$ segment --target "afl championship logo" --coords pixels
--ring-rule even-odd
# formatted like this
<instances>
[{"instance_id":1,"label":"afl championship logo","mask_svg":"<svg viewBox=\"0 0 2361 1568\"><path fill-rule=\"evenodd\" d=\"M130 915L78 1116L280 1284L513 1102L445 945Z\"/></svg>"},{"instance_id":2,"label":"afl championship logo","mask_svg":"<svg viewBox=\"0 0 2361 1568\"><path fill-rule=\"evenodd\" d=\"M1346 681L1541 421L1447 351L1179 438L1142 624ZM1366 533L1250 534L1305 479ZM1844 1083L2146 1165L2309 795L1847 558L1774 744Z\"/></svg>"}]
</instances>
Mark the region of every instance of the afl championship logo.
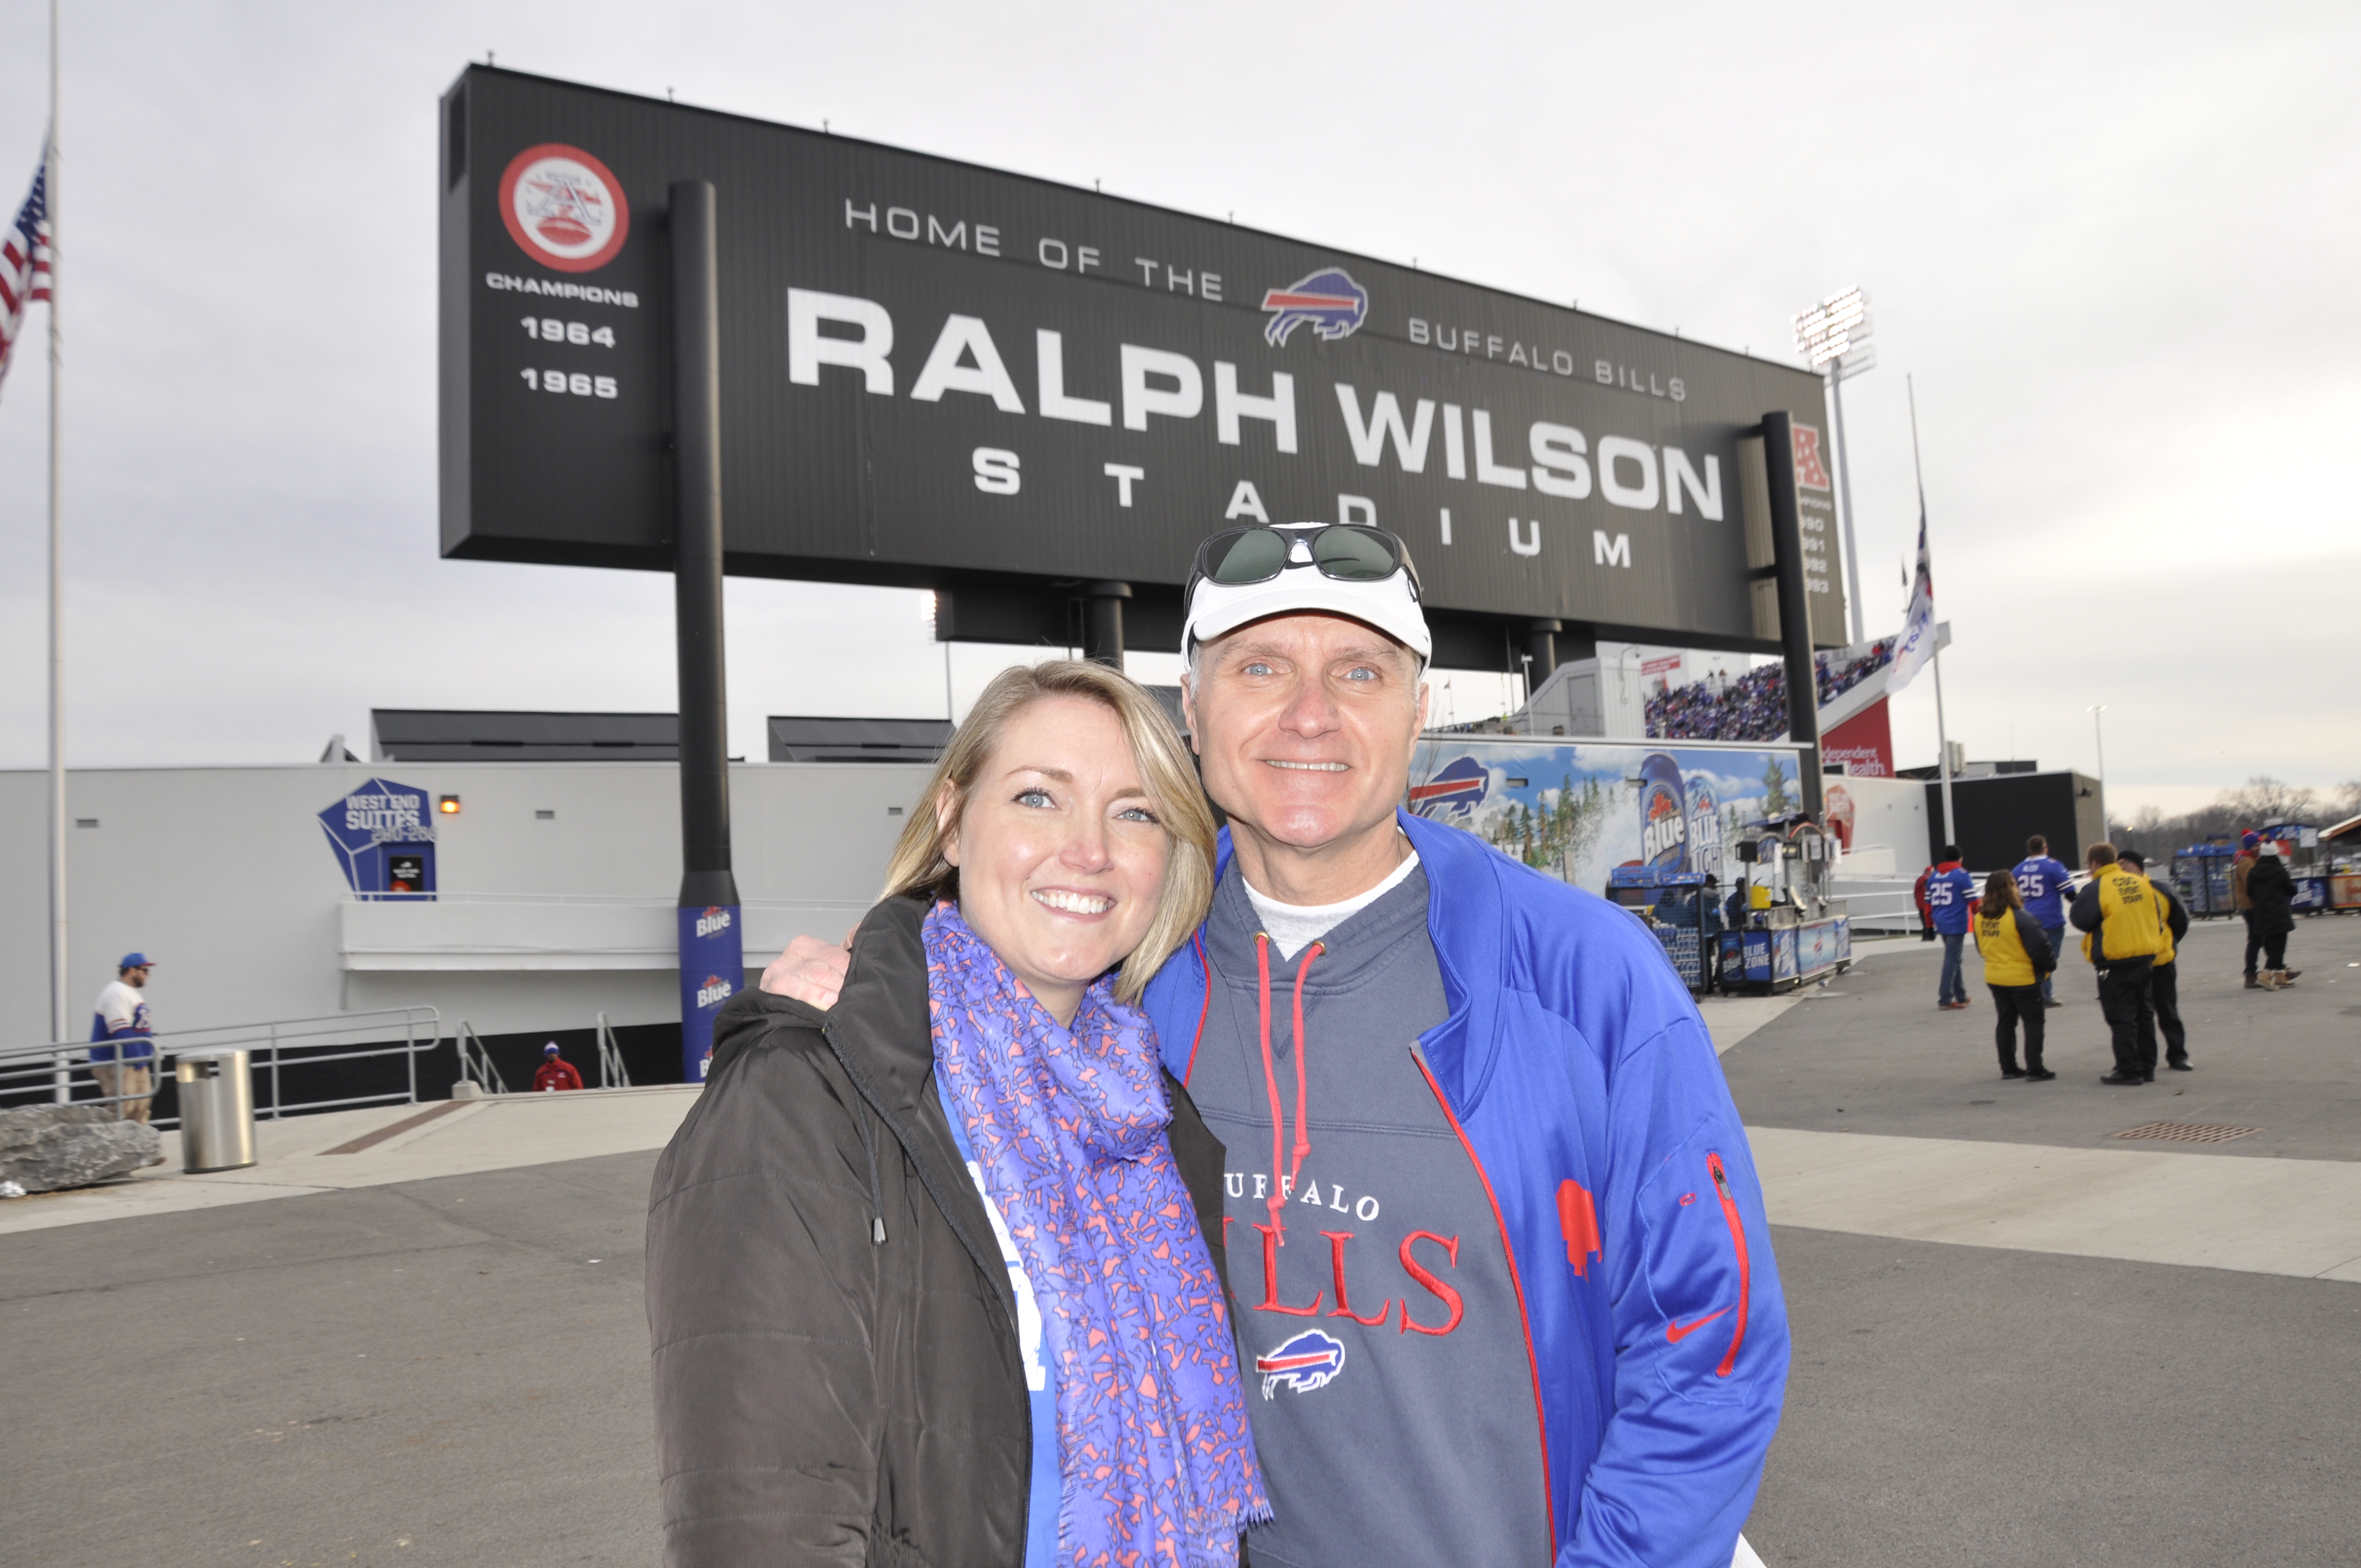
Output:
<instances>
[{"instance_id":1,"label":"afl championship logo","mask_svg":"<svg viewBox=\"0 0 2361 1568\"><path fill-rule=\"evenodd\" d=\"M605 165L587 152L565 144L542 144L520 152L507 167L499 194L500 214L512 238L534 260L561 272L587 272L606 265L618 253L629 233L629 211L620 182Z\"/></svg>"}]
</instances>

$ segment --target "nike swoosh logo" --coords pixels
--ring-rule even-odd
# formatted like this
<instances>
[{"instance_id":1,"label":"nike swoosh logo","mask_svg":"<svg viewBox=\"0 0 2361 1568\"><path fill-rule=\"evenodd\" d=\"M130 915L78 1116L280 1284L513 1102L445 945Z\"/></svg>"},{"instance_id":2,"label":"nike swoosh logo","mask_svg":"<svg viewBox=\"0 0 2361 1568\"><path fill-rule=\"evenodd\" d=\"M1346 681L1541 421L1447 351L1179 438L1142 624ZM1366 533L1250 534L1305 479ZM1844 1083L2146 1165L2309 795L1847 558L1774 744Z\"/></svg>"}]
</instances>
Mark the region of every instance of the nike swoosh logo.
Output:
<instances>
[{"instance_id":1,"label":"nike swoosh logo","mask_svg":"<svg viewBox=\"0 0 2361 1568\"><path fill-rule=\"evenodd\" d=\"M1666 1328L1667 1340L1671 1343L1677 1343L1690 1333L1726 1314L1733 1309L1724 1309L1684 1325L1668 1321Z\"/></svg>"}]
</instances>

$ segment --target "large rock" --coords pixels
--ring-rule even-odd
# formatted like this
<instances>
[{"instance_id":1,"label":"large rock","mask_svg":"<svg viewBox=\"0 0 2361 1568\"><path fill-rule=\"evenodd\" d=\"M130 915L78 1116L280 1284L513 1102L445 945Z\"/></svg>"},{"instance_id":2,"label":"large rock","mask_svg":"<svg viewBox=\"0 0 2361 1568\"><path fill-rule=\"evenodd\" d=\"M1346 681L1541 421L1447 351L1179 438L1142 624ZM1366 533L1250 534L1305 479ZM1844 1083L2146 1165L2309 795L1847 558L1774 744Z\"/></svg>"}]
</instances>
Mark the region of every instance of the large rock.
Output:
<instances>
[{"instance_id":1,"label":"large rock","mask_svg":"<svg viewBox=\"0 0 2361 1568\"><path fill-rule=\"evenodd\" d=\"M54 1104L0 1110L0 1180L14 1180L30 1193L83 1186L124 1176L137 1169L162 1162L159 1135L148 1124L116 1120L112 1106Z\"/></svg>"}]
</instances>

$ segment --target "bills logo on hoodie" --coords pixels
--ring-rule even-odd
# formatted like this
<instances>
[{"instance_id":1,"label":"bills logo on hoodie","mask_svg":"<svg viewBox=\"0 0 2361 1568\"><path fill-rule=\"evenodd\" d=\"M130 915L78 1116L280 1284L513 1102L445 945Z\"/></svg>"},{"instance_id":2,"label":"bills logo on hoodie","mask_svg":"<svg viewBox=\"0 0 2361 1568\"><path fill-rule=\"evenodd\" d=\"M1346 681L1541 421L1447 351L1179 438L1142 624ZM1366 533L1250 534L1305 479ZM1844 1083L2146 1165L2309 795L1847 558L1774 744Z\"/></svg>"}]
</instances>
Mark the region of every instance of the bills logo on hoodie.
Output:
<instances>
[{"instance_id":1,"label":"bills logo on hoodie","mask_svg":"<svg viewBox=\"0 0 2361 1568\"><path fill-rule=\"evenodd\" d=\"M1289 1339L1274 1351L1257 1356L1255 1370L1261 1376L1263 1398L1269 1400L1282 1385L1302 1394L1316 1391L1340 1375L1346 1349L1341 1341L1319 1330L1308 1330Z\"/></svg>"}]
</instances>

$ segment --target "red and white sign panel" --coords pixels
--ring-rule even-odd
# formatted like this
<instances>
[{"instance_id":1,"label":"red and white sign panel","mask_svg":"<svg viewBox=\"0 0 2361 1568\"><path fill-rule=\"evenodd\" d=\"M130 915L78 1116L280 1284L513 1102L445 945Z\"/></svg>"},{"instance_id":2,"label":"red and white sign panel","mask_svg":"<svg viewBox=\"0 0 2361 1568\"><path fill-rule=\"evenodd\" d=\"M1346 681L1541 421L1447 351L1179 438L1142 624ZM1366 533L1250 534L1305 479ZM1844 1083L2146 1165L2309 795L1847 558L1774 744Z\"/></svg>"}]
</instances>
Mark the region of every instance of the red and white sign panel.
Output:
<instances>
[{"instance_id":1,"label":"red and white sign panel","mask_svg":"<svg viewBox=\"0 0 2361 1568\"><path fill-rule=\"evenodd\" d=\"M1822 735L1822 756L1825 763L1842 764L1848 776L1888 778L1894 777L1894 759L1887 700L1882 699Z\"/></svg>"},{"instance_id":2,"label":"red and white sign panel","mask_svg":"<svg viewBox=\"0 0 2361 1568\"><path fill-rule=\"evenodd\" d=\"M500 194L500 211L510 234L533 261L561 272L582 273L602 267L620 252L629 233L629 209L620 182L599 159L578 148L546 142L521 152L507 165Z\"/></svg>"}]
</instances>

